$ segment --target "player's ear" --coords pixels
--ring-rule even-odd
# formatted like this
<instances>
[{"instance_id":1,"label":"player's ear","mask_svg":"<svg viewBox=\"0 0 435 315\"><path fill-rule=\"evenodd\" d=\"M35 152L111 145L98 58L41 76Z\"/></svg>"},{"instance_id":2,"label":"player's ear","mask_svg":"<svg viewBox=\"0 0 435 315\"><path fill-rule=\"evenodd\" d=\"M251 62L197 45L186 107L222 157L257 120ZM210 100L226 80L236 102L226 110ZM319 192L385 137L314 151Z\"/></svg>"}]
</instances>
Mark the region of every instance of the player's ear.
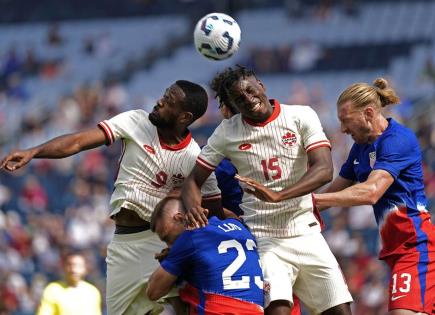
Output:
<instances>
[{"instance_id":1,"label":"player's ear","mask_svg":"<svg viewBox=\"0 0 435 315\"><path fill-rule=\"evenodd\" d=\"M182 112L179 117L179 122L186 125L190 125L193 121L193 113L189 112Z\"/></svg>"},{"instance_id":2,"label":"player's ear","mask_svg":"<svg viewBox=\"0 0 435 315\"><path fill-rule=\"evenodd\" d=\"M176 212L173 217L176 222L180 223L184 223L185 217L185 215L184 214L180 212Z\"/></svg>"},{"instance_id":3,"label":"player's ear","mask_svg":"<svg viewBox=\"0 0 435 315\"><path fill-rule=\"evenodd\" d=\"M373 106L370 105L365 108L364 109L364 113L366 120L367 120L371 121L375 116L375 110Z\"/></svg>"}]
</instances>

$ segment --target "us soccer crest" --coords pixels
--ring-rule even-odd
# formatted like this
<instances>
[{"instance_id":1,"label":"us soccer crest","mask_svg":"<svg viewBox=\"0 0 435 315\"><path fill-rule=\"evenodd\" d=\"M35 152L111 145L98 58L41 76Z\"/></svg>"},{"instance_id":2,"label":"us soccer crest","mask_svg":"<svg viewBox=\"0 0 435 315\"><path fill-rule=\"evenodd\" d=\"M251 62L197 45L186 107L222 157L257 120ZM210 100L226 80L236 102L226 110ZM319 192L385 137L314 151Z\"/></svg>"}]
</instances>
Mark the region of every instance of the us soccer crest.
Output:
<instances>
[{"instance_id":1,"label":"us soccer crest","mask_svg":"<svg viewBox=\"0 0 435 315\"><path fill-rule=\"evenodd\" d=\"M283 145L287 147L291 147L297 143L297 139L296 134L290 131L283 135L282 137L282 141Z\"/></svg>"},{"instance_id":2,"label":"us soccer crest","mask_svg":"<svg viewBox=\"0 0 435 315\"><path fill-rule=\"evenodd\" d=\"M370 163L370 167L373 168L376 161L376 152L374 151L372 152L370 152L369 155Z\"/></svg>"}]
</instances>

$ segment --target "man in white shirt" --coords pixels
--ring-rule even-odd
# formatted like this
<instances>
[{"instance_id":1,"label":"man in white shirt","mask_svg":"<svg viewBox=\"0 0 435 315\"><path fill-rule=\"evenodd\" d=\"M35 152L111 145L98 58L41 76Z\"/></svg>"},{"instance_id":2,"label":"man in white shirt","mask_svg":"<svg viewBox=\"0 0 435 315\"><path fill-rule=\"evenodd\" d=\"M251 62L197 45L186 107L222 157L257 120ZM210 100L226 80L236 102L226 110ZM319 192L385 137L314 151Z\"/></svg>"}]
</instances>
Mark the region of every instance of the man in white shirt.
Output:
<instances>
[{"instance_id":1,"label":"man in white shirt","mask_svg":"<svg viewBox=\"0 0 435 315\"><path fill-rule=\"evenodd\" d=\"M251 194L245 193L240 206L244 213L242 217L257 239L266 285L266 295L265 300L266 314L290 314L293 291L314 314L351 314L349 304L352 299L338 264L320 232L321 227L313 212L314 207L311 192L332 180L332 165L329 142L324 133L316 113L309 106L291 105L282 105L276 100L268 100L262 82L258 80L253 72L243 68L229 69L223 74L218 75L221 79L221 86L217 94L218 98L224 98L238 109L240 113L221 123L210 138L197 159L197 164L183 185L182 197L190 219L200 225L204 225L207 220L199 209L200 201L200 187L224 157L229 158L238 171L240 181L248 185Z\"/></svg>"},{"instance_id":2,"label":"man in white shirt","mask_svg":"<svg viewBox=\"0 0 435 315\"><path fill-rule=\"evenodd\" d=\"M108 248L107 261L107 286L106 301L109 315L142 315L153 309L162 307L147 300L145 293L147 280L158 264L153 255L166 247L150 229L150 217L157 203L175 189L179 188L193 167L200 150L187 127L206 112L208 99L207 94L202 87L189 81L178 80L167 89L150 114L142 110L135 110L122 113L108 120L102 121L95 128L55 138L43 144L27 150L12 152L1 161L0 167L12 171L21 168L33 158L63 158L104 144L109 145L118 140L122 140L123 146L114 191L110 200L111 216L116 224L115 234ZM214 175L208 178L203 190L203 206L211 211L211 215L222 217L220 194Z\"/></svg>"}]
</instances>

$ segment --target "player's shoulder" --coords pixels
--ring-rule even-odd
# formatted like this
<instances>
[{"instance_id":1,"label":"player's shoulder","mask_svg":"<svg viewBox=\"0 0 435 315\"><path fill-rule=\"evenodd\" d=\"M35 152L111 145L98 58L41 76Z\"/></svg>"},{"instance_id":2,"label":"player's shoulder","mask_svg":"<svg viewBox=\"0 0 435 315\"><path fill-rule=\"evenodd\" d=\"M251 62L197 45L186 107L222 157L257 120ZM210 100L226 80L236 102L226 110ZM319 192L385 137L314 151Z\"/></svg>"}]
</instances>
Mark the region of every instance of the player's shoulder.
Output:
<instances>
[{"instance_id":1,"label":"player's shoulder","mask_svg":"<svg viewBox=\"0 0 435 315\"><path fill-rule=\"evenodd\" d=\"M60 280L58 281L50 282L45 288L44 290L46 294L57 294L64 290L68 287L67 285L64 281L60 281Z\"/></svg>"},{"instance_id":2,"label":"player's shoulder","mask_svg":"<svg viewBox=\"0 0 435 315\"><path fill-rule=\"evenodd\" d=\"M86 290L87 291L94 293L100 294L98 288L92 284L88 282L83 280L80 284L82 288Z\"/></svg>"},{"instance_id":3,"label":"player's shoulder","mask_svg":"<svg viewBox=\"0 0 435 315\"><path fill-rule=\"evenodd\" d=\"M388 143L389 145L396 146L405 147L410 145L414 145L418 144L417 138L414 132L409 128L392 119L388 119L389 125L387 129L384 133L382 137L382 143Z\"/></svg>"},{"instance_id":4,"label":"player's shoulder","mask_svg":"<svg viewBox=\"0 0 435 315\"><path fill-rule=\"evenodd\" d=\"M301 116L315 113L314 109L310 106L309 105L289 104L280 104L281 106L281 111L287 115Z\"/></svg>"}]
</instances>

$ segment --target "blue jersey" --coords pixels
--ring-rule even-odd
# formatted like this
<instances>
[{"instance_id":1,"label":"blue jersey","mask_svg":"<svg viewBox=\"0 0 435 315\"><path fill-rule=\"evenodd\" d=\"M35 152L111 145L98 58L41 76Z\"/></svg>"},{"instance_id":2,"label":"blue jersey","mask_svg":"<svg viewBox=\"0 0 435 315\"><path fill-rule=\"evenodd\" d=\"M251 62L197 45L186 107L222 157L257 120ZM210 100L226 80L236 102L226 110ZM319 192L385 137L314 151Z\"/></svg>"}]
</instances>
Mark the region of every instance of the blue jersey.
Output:
<instances>
[{"instance_id":1,"label":"blue jersey","mask_svg":"<svg viewBox=\"0 0 435 315\"><path fill-rule=\"evenodd\" d=\"M208 298L214 295L220 295L255 304L257 308L263 305L263 278L256 246L255 238L243 224L235 219L220 220L213 216L206 227L183 232L176 240L167 257L162 261L161 265L167 272L180 277L199 291L198 308L204 309Z\"/></svg>"},{"instance_id":2,"label":"blue jersey","mask_svg":"<svg viewBox=\"0 0 435 315\"><path fill-rule=\"evenodd\" d=\"M433 233L429 225L426 232L422 222L431 220L426 208L427 202L424 191L421 151L416 137L412 131L389 118L389 124L386 130L371 144L354 144L350 152L347 160L342 167L340 173L341 177L354 181L365 182L372 170L385 170L394 178L394 182L380 199L373 207L376 219L380 229L383 245L380 258L390 255L403 253L421 243L427 242Z\"/></svg>"},{"instance_id":3,"label":"blue jersey","mask_svg":"<svg viewBox=\"0 0 435 315\"><path fill-rule=\"evenodd\" d=\"M231 162L227 159L223 159L214 171L217 179L219 189L221 190L222 202L222 206L227 209L239 216L243 214L239 206L242 200L243 195L243 191L239 184L238 180L233 177L237 174L237 170Z\"/></svg>"}]
</instances>

